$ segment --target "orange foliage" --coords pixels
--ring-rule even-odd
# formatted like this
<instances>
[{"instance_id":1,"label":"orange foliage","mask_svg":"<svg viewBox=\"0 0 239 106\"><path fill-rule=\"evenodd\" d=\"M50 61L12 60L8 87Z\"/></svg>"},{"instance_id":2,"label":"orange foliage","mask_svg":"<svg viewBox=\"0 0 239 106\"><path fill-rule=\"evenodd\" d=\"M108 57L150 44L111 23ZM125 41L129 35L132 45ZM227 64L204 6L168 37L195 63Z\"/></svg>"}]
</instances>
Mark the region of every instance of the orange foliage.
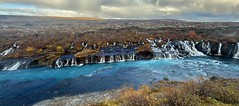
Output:
<instances>
[{"instance_id":1,"label":"orange foliage","mask_svg":"<svg viewBox=\"0 0 239 106\"><path fill-rule=\"evenodd\" d=\"M34 50L34 48L32 47L27 47L25 50L28 52L33 52Z\"/></svg>"}]
</instances>

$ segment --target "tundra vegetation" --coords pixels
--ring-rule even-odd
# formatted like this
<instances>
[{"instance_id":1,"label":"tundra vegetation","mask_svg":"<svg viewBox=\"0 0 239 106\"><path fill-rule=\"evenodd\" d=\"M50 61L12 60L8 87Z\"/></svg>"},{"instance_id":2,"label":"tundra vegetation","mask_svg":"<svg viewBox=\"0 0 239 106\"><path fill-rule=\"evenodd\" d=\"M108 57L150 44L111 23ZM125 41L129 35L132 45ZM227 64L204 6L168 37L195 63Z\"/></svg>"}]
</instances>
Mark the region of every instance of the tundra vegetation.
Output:
<instances>
[{"instance_id":1,"label":"tundra vegetation","mask_svg":"<svg viewBox=\"0 0 239 106\"><path fill-rule=\"evenodd\" d=\"M239 104L239 80L237 79L226 79L215 77L213 77L207 80L200 78L197 80L192 81L182 82L163 80L153 84L152 86L143 85L138 88L140 89L135 89L131 87L126 87L121 89L120 93L116 94L117 95L115 98L111 99L104 100L103 102L97 103L93 103L90 105L95 106L209 106L207 105L214 106L238 106Z\"/></svg>"},{"instance_id":2,"label":"tundra vegetation","mask_svg":"<svg viewBox=\"0 0 239 106\"><path fill-rule=\"evenodd\" d=\"M4 51L10 47L16 42L19 47L16 51L9 54L3 57L0 57L2 59L19 58L34 57L38 57L36 61L40 64L46 64L51 65L53 61L57 58L62 55L80 52L78 55L80 58L79 54L84 54L85 51L94 51L93 54L102 48L108 46L107 44L112 44L115 42L119 44L126 45L130 42L138 45L138 52L145 53L150 52L149 44L146 39L148 38L152 40L157 39L161 39L164 41L157 44L159 46L165 43L169 40L189 40L197 42L203 40L207 42L221 42L224 46L228 43L232 43L236 44L239 40L239 33L238 35L239 28L237 23L229 23L210 22L206 23L202 22L187 22L175 20L123 20L119 21L115 20L89 19L67 19L60 17L33 17L33 19L30 17L21 17L25 19L21 19L20 16L21 21L8 20L0 19L7 22L5 23L1 23L3 27L0 29L1 33L0 46L0 52ZM36 18L40 19L39 23L34 21ZM87 46L81 44L83 43L87 43ZM57 18L57 20L53 19Z\"/></svg>"}]
</instances>

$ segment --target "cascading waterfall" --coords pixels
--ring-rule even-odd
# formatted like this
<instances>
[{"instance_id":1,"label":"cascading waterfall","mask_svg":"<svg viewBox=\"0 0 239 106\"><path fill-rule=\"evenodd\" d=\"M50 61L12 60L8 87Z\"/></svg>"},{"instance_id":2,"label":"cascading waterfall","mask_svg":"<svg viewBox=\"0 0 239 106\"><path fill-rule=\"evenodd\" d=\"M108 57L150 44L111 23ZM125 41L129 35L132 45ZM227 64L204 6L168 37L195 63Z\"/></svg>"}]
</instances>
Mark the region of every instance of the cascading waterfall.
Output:
<instances>
[{"instance_id":1,"label":"cascading waterfall","mask_svg":"<svg viewBox=\"0 0 239 106\"><path fill-rule=\"evenodd\" d=\"M217 56L218 55L221 56L222 55L221 52L222 47L222 43L219 43L218 52Z\"/></svg>"},{"instance_id":2,"label":"cascading waterfall","mask_svg":"<svg viewBox=\"0 0 239 106\"><path fill-rule=\"evenodd\" d=\"M154 59L170 58L172 58L177 57L172 55L177 55L176 50L175 50L173 45L170 44L170 40L168 43L167 41L167 44L162 45L161 48L159 47L154 46L157 44L153 44L151 47L152 51L153 49L154 55Z\"/></svg>"},{"instance_id":3,"label":"cascading waterfall","mask_svg":"<svg viewBox=\"0 0 239 106\"><path fill-rule=\"evenodd\" d=\"M21 65L27 63L24 61L25 62L18 61L15 63L4 67L3 71L9 70L9 71L13 70L17 70Z\"/></svg>"},{"instance_id":4,"label":"cascading waterfall","mask_svg":"<svg viewBox=\"0 0 239 106\"><path fill-rule=\"evenodd\" d=\"M73 57L69 57L69 59L67 56L59 57L55 62L54 68L58 68L70 66L82 66L83 64L98 63L106 63L119 62L130 61L134 61L135 59L135 54L133 53L131 54L117 54L111 55L109 56L109 60L106 60L106 56L95 56L95 58L92 57L94 56L86 57L85 58L83 61L80 62L76 59L78 58ZM97 58L100 60L95 60ZM79 64L80 63L82 64Z\"/></svg>"},{"instance_id":5,"label":"cascading waterfall","mask_svg":"<svg viewBox=\"0 0 239 106\"><path fill-rule=\"evenodd\" d=\"M155 40L150 41L152 40L147 39L151 44L151 48L153 52L154 59L170 58L169 59L188 57L191 56L205 56L204 53L201 52L194 46L198 44L198 42L196 43L192 41L172 41L168 40L168 42L160 47L158 47L156 43L159 41ZM136 49L126 48L121 48L116 46L116 47L105 48L101 50L101 52L97 55L92 56L88 57L85 57L85 59L79 63L83 64L98 63L107 63L129 61L135 61L135 54L134 50ZM56 62L56 67L69 66L76 66L78 61L74 58L70 56L63 56L66 58L62 58L63 60L58 59ZM211 47L210 43L205 44L204 42L202 45L205 49L208 55L211 51L210 45ZM218 54L222 54L221 53L222 44L220 42L219 47ZM236 55L235 53L235 57L239 57L239 53L237 53ZM100 60L95 60L95 58L99 59ZM107 56L107 60L106 58Z\"/></svg>"},{"instance_id":6,"label":"cascading waterfall","mask_svg":"<svg viewBox=\"0 0 239 106\"><path fill-rule=\"evenodd\" d=\"M91 59L90 63L94 63L95 61L92 55L90 58Z\"/></svg>"},{"instance_id":7,"label":"cascading waterfall","mask_svg":"<svg viewBox=\"0 0 239 106\"><path fill-rule=\"evenodd\" d=\"M56 68L59 68L63 66L63 62L59 59L61 58L58 58L55 63L56 64Z\"/></svg>"},{"instance_id":8,"label":"cascading waterfall","mask_svg":"<svg viewBox=\"0 0 239 106\"><path fill-rule=\"evenodd\" d=\"M211 50L210 43L208 42L206 47L207 49L207 54L211 55Z\"/></svg>"},{"instance_id":9,"label":"cascading waterfall","mask_svg":"<svg viewBox=\"0 0 239 106\"><path fill-rule=\"evenodd\" d=\"M102 48L101 49L97 54L93 54L85 57L75 57L75 53L60 56L58 59L56 59L55 63L52 64L52 67L57 68L65 67L70 66L78 66L78 65L82 66L83 64L100 63L108 63L117 62L130 61L134 61L136 56L135 57L135 52L137 47L135 46L131 46L127 45L127 48L123 48L122 46L116 45L116 43L108 47ZM86 46L87 44L88 43L82 42L82 45ZM134 43L129 43L132 44Z\"/></svg>"},{"instance_id":10,"label":"cascading waterfall","mask_svg":"<svg viewBox=\"0 0 239 106\"><path fill-rule=\"evenodd\" d=\"M118 54L120 55L116 55L115 60L117 62L124 62L125 60L124 54Z\"/></svg>"},{"instance_id":11,"label":"cascading waterfall","mask_svg":"<svg viewBox=\"0 0 239 106\"><path fill-rule=\"evenodd\" d=\"M116 55L115 58L115 62L119 62L121 59L122 58L118 55Z\"/></svg>"},{"instance_id":12,"label":"cascading waterfall","mask_svg":"<svg viewBox=\"0 0 239 106\"><path fill-rule=\"evenodd\" d=\"M15 43L17 42L15 42L12 47L9 48L0 53L0 55L4 57L5 56L14 51L14 50L19 48L19 46Z\"/></svg>"},{"instance_id":13,"label":"cascading waterfall","mask_svg":"<svg viewBox=\"0 0 239 106\"><path fill-rule=\"evenodd\" d=\"M88 57L78 59L77 57L74 57L74 54L68 55L64 55L58 58L53 66L53 67L58 68L70 66L82 66L83 64L98 63L107 63L129 61L135 61L135 53L136 47L131 47L125 48L119 47L115 46L117 47L112 47L103 49L100 54L90 56ZM211 47L212 47L209 42L205 43L204 42L196 43L192 41L172 41L168 40L168 42L160 47L157 46L157 42L160 42L156 40L149 41L151 40L147 39L151 44L151 48L153 52L154 59L159 59L168 58L166 59L182 58L190 56L205 56L204 53L210 55L211 53ZM27 68L30 63L32 62L20 61L15 61L14 64L7 65L4 67L3 65L3 70L15 70L19 68ZM236 48L230 50L228 54L234 53L232 54L233 58L239 59L239 41L237 44L232 46ZM222 43L218 43L218 50L215 55L222 56ZM17 45L15 43L12 48L15 47L16 49ZM1 55L5 55L5 51L4 53L1 53ZM197 48L194 46L197 45ZM198 45L200 46L198 49Z\"/></svg>"},{"instance_id":14,"label":"cascading waterfall","mask_svg":"<svg viewBox=\"0 0 239 106\"><path fill-rule=\"evenodd\" d=\"M170 40L165 44L160 47L154 46L156 45L155 42L148 40L151 44L151 48L153 52L154 56L154 59L169 58L173 59L174 58L178 58L186 56L206 56L203 53L198 51L195 46L196 44L192 41L170 41Z\"/></svg>"},{"instance_id":15,"label":"cascading waterfall","mask_svg":"<svg viewBox=\"0 0 239 106\"><path fill-rule=\"evenodd\" d=\"M88 64L89 62L88 58L85 58L85 63Z\"/></svg>"},{"instance_id":16,"label":"cascading waterfall","mask_svg":"<svg viewBox=\"0 0 239 106\"><path fill-rule=\"evenodd\" d=\"M234 58L239 59L239 41L237 44L237 51L233 57Z\"/></svg>"},{"instance_id":17,"label":"cascading waterfall","mask_svg":"<svg viewBox=\"0 0 239 106\"><path fill-rule=\"evenodd\" d=\"M105 63L105 56L101 56L100 58L100 62L98 63Z\"/></svg>"},{"instance_id":18,"label":"cascading waterfall","mask_svg":"<svg viewBox=\"0 0 239 106\"><path fill-rule=\"evenodd\" d=\"M131 54L130 57L130 61L135 61L135 54Z\"/></svg>"},{"instance_id":19,"label":"cascading waterfall","mask_svg":"<svg viewBox=\"0 0 239 106\"><path fill-rule=\"evenodd\" d=\"M121 60L124 61L125 61L125 56L123 55L121 55Z\"/></svg>"},{"instance_id":20,"label":"cascading waterfall","mask_svg":"<svg viewBox=\"0 0 239 106\"><path fill-rule=\"evenodd\" d=\"M204 54L203 53L198 51L195 47L195 43L193 41L189 42L191 41L183 41L185 42L180 41L183 46L181 47L183 47L185 51L189 52L190 56L204 56Z\"/></svg>"},{"instance_id":21,"label":"cascading waterfall","mask_svg":"<svg viewBox=\"0 0 239 106\"><path fill-rule=\"evenodd\" d=\"M71 61L71 66L77 66L77 62L74 57Z\"/></svg>"},{"instance_id":22,"label":"cascading waterfall","mask_svg":"<svg viewBox=\"0 0 239 106\"><path fill-rule=\"evenodd\" d=\"M66 59L66 62L64 66L69 66L69 63L70 59Z\"/></svg>"},{"instance_id":23,"label":"cascading waterfall","mask_svg":"<svg viewBox=\"0 0 239 106\"><path fill-rule=\"evenodd\" d=\"M170 52L166 52L166 58L173 59L173 57L171 53Z\"/></svg>"},{"instance_id":24,"label":"cascading waterfall","mask_svg":"<svg viewBox=\"0 0 239 106\"><path fill-rule=\"evenodd\" d=\"M115 62L114 61L114 56L112 54L110 57L109 63Z\"/></svg>"},{"instance_id":25,"label":"cascading waterfall","mask_svg":"<svg viewBox=\"0 0 239 106\"><path fill-rule=\"evenodd\" d=\"M77 66L78 65L76 59L74 58L70 58L63 60L60 58L58 58L55 63L55 68L60 68L64 66L64 67L71 66Z\"/></svg>"}]
</instances>

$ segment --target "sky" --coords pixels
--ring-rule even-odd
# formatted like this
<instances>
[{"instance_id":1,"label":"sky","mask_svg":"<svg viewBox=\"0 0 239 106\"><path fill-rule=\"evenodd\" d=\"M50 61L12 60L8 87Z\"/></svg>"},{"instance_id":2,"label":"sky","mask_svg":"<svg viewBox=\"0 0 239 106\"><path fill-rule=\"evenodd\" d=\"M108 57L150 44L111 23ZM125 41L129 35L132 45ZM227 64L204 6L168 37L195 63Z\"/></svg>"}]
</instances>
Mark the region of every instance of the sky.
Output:
<instances>
[{"instance_id":1,"label":"sky","mask_svg":"<svg viewBox=\"0 0 239 106\"><path fill-rule=\"evenodd\" d=\"M203 21L235 21L239 22L239 0L0 0L0 15L20 15L43 16L54 16L77 17L93 17L104 18L127 19L178 19L182 20Z\"/></svg>"}]
</instances>

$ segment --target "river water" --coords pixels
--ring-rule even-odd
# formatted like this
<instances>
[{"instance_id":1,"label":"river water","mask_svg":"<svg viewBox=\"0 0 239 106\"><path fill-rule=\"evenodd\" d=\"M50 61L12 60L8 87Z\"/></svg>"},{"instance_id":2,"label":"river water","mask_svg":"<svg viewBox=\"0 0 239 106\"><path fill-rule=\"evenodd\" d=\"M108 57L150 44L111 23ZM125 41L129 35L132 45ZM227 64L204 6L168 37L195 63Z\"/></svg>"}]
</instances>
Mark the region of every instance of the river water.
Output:
<instances>
[{"instance_id":1,"label":"river water","mask_svg":"<svg viewBox=\"0 0 239 106\"><path fill-rule=\"evenodd\" d=\"M146 60L130 62L107 63L86 65L75 67L69 67L56 69L44 67L24 69L22 70L4 71L0 72L0 105L31 105L35 103L46 99L50 99L54 97L63 96L67 96L76 95L84 93L102 91L113 89L117 89L126 86L131 86L136 87L142 84L149 84L156 81L161 80L166 77L170 80L184 81L197 78L202 76L208 78L212 76L217 76L227 78L239 78L239 60L235 59L219 58L205 57L194 57L182 59L172 59L150 60Z\"/></svg>"}]
</instances>

